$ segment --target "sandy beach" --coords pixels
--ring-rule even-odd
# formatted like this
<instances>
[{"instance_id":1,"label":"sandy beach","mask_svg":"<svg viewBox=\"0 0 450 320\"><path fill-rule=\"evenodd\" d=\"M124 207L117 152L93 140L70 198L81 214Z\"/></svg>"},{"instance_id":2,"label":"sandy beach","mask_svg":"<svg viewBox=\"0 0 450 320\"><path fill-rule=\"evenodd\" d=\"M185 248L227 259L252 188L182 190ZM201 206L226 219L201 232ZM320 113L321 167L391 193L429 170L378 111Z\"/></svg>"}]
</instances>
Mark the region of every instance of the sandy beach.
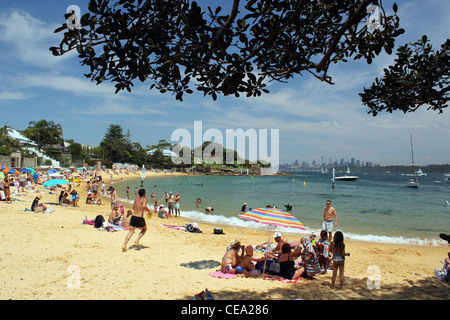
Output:
<instances>
[{"instance_id":1,"label":"sandy beach","mask_svg":"<svg viewBox=\"0 0 450 320\"><path fill-rule=\"evenodd\" d=\"M444 244L440 246L412 246L346 241L346 250L352 254L345 262L345 284L342 290L331 288L331 271L310 280L303 279L295 283L288 283L260 278L247 278L221 279L210 276L218 267L202 269L189 267L210 260L220 262L230 241L237 238L244 245L256 245L267 241L268 233L199 223L202 233L190 233L161 226L161 223L182 226L190 222L182 218L160 219L154 214L152 218L147 218L148 231L141 240L142 248L133 245L137 232L132 238L127 252L122 252L123 241L128 231L107 232L98 230L87 224L82 223L84 218L93 219L101 213L106 219L110 212L110 201L104 197L102 205L86 205L86 182L74 187L81 195L79 207L63 207L56 204L59 192L51 194L41 186L37 186L36 192L23 192L21 196L13 196L13 204L0 202L0 213L3 223L0 228L1 249L0 262L0 300L63 300L67 299L108 300L133 300L137 299L158 300L189 300L207 288L217 300L276 300L307 299L352 300L356 299L371 300L400 299L411 300L445 300L449 298L449 285L434 279L434 269L440 269L450 247ZM53 213L36 213L27 211L36 195L40 195L44 203L52 207ZM379 271L379 288L373 288L375 274L372 270ZM114 181L139 177L122 174L114 177ZM213 234L214 227L223 227L224 235ZM299 236L285 236L289 241L299 241ZM148 177L158 173L147 172ZM110 178L106 177L107 187ZM256 257L263 254L256 252Z\"/></svg>"}]
</instances>

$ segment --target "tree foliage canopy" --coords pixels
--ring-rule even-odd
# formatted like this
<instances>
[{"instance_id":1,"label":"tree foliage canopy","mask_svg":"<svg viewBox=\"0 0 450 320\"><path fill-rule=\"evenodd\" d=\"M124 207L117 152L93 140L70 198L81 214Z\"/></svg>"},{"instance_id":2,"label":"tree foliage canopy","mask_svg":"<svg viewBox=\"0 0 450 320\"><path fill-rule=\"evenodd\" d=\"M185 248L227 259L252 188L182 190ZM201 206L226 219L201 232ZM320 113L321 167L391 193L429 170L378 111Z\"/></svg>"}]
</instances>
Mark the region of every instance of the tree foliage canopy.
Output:
<instances>
[{"instance_id":1,"label":"tree foliage canopy","mask_svg":"<svg viewBox=\"0 0 450 320\"><path fill-rule=\"evenodd\" d=\"M260 96L262 92L268 93L266 86L268 81L284 82L307 71L323 82L332 84L332 77L327 73L331 64L346 62L349 58L366 60L369 64L383 50L391 55L395 38L405 31L400 27L396 3L393 7L394 15L387 16L380 0L343 0L339 1L323 0L251 0L247 1L233 0L231 9L227 12L219 6L202 8L196 1L182 0L90 0L89 11L80 18L80 27L73 27L74 13L64 16L69 20L54 32L66 31L60 45L49 48L54 55L61 55L76 49L80 62L91 70L85 76L98 84L108 80L115 83L116 93L125 89L130 91L136 81L151 82L150 89L155 88L162 93L171 92L182 102L184 93L193 93L193 87L205 95L209 95L215 100L217 95ZM377 4L380 14L376 29L370 28L368 8Z\"/></svg>"},{"instance_id":2,"label":"tree foliage canopy","mask_svg":"<svg viewBox=\"0 0 450 320\"><path fill-rule=\"evenodd\" d=\"M364 89L364 93L360 94L363 103L370 108L369 112L376 116L378 112L383 111L391 112L394 110L400 110L404 112L412 112L422 105L429 105L428 109L436 110L440 113L448 106L450 85L450 65L449 60L450 40L448 40L441 46L441 50L434 51L426 36L415 43L402 46L398 49L397 58L394 65L384 70L384 75L382 79L377 78L370 88Z\"/></svg>"},{"instance_id":3,"label":"tree foliage canopy","mask_svg":"<svg viewBox=\"0 0 450 320\"><path fill-rule=\"evenodd\" d=\"M402 33L397 16L383 16L381 28L375 30L373 34L367 31L367 6L377 1L368 0L318 1L278 0L252 0L243 4L238 0L234 0L231 12L225 14L221 7L203 9L194 1L182 0L176 1L154 0L91 0L89 4L90 13L86 13L81 19L81 28L68 28L67 22L54 32L66 30L60 46L49 48L57 56L76 49L83 65L89 66L91 72L85 75L98 83L108 80L116 82L117 91L125 89L130 90L135 80L145 81L149 78L160 91L173 91L181 101L183 92L191 93L190 84L195 79L197 89L213 96L245 93L258 96L265 86L264 79L283 81L304 71L311 72L323 81L332 82L327 72L330 65L351 57L356 59L365 58L369 63L383 49L391 53L395 37Z\"/></svg>"}]
</instances>

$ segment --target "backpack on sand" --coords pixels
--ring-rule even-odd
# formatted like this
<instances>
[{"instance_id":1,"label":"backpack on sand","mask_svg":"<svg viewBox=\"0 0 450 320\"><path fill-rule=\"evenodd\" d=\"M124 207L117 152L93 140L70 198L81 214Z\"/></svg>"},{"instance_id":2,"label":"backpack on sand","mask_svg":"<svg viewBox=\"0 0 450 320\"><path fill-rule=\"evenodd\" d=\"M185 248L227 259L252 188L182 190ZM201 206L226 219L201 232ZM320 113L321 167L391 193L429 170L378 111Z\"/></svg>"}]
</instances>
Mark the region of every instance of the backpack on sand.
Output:
<instances>
[{"instance_id":1,"label":"backpack on sand","mask_svg":"<svg viewBox=\"0 0 450 320\"><path fill-rule=\"evenodd\" d=\"M95 228L99 228L103 226L103 222L105 221L103 216L101 215L97 215L95 219L94 229Z\"/></svg>"}]
</instances>

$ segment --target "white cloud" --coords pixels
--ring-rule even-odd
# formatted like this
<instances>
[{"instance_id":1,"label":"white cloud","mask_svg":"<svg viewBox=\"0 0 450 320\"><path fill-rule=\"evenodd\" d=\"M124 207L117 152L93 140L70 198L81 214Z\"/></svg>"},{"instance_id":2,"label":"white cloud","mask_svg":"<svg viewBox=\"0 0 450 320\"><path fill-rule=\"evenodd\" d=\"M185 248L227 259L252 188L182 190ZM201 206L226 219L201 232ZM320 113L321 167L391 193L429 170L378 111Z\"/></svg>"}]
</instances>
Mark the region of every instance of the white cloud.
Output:
<instances>
[{"instance_id":1,"label":"white cloud","mask_svg":"<svg viewBox=\"0 0 450 320\"><path fill-rule=\"evenodd\" d=\"M73 54L68 54L62 57L54 57L49 50L50 46L59 43L57 36L52 32L56 27L35 18L28 13L20 10L6 10L0 14L0 34L1 32L0 42L6 43L9 47L8 51L4 50L4 56L18 58L25 63L43 68L54 67L60 67L63 62L73 56Z\"/></svg>"},{"instance_id":2,"label":"white cloud","mask_svg":"<svg viewBox=\"0 0 450 320\"><path fill-rule=\"evenodd\" d=\"M13 91L15 92L9 91L3 91L5 92L0 92L0 101L5 100L24 100L28 99L32 97L31 95L28 95L23 92L19 91Z\"/></svg>"}]
</instances>

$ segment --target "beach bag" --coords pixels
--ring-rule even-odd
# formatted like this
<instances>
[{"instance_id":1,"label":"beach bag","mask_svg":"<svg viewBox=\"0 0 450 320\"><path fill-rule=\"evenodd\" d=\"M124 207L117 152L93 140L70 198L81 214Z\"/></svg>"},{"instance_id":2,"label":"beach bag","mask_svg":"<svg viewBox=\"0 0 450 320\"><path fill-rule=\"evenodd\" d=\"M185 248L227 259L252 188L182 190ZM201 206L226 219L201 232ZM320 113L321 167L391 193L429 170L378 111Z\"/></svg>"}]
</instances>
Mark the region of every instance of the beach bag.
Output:
<instances>
[{"instance_id":1,"label":"beach bag","mask_svg":"<svg viewBox=\"0 0 450 320\"><path fill-rule=\"evenodd\" d=\"M260 261L256 263L255 268L255 269L260 270L261 273L268 273L269 271L270 265L275 262L276 264L276 260L270 259L265 260L267 261ZM265 270L264 268L265 266Z\"/></svg>"},{"instance_id":2,"label":"beach bag","mask_svg":"<svg viewBox=\"0 0 450 320\"><path fill-rule=\"evenodd\" d=\"M99 228L103 226L103 222L105 221L103 216L101 215L97 215L95 219L94 228Z\"/></svg>"},{"instance_id":3,"label":"beach bag","mask_svg":"<svg viewBox=\"0 0 450 320\"><path fill-rule=\"evenodd\" d=\"M209 290L207 289L206 289L198 294L196 294L192 300L215 300L213 296Z\"/></svg>"},{"instance_id":4,"label":"beach bag","mask_svg":"<svg viewBox=\"0 0 450 320\"><path fill-rule=\"evenodd\" d=\"M274 262L270 264L269 269L269 274L279 274L281 271L280 263L278 262Z\"/></svg>"},{"instance_id":5,"label":"beach bag","mask_svg":"<svg viewBox=\"0 0 450 320\"><path fill-rule=\"evenodd\" d=\"M216 234L224 234L223 229L221 228L214 228L213 233Z\"/></svg>"},{"instance_id":6,"label":"beach bag","mask_svg":"<svg viewBox=\"0 0 450 320\"><path fill-rule=\"evenodd\" d=\"M444 263L442 269L435 269L435 275L436 279L440 281L449 282L449 279L448 270L446 270L445 265Z\"/></svg>"},{"instance_id":7,"label":"beach bag","mask_svg":"<svg viewBox=\"0 0 450 320\"><path fill-rule=\"evenodd\" d=\"M186 227L186 231L193 233L202 233L202 231L201 231L196 223L192 224L187 224Z\"/></svg>"}]
</instances>

